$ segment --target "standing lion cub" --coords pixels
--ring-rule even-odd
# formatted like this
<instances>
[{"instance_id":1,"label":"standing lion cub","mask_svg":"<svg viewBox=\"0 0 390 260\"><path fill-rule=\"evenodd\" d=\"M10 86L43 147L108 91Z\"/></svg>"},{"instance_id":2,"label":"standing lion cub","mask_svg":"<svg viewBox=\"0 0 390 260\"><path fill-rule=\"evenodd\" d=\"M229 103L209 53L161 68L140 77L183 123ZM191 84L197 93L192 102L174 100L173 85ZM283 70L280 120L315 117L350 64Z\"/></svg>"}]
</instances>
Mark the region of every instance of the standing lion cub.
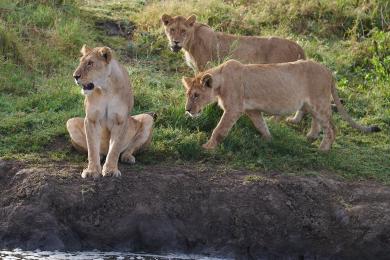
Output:
<instances>
[{"instance_id":1,"label":"standing lion cub","mask_svg":"<svg viewBox=\"0 0 390 260\"><path fill-rule=\"evenodd\" d=\"M84 45L81 50L82 57L80 59L80 63L73 75L77 84L82 87L82 92L85 96L84 104L86 113L86 118L73 118L68 120L67 125L67 129L70 135L73 146L78 150L84 152L88 152L88 167L82 173L83 178L90 176L97 177L102 174L104 176L120 176L121 174L118 168L118 161L119 157L122 162L131 163L135 163L134 153L148 146L151 140L154 117L148 114L144 114L133 116L128 116L133 107L133 93L129 77L125 68L114 59L111 51L109 47L89 48ZM102 170L100 162L100 155L107 155L105 163Z\"/></svg>"},{"instance_id":2,"label":"standing lion cub","mask_svg":"<svg viewBox=\"0 0 390 260\"><path fill-rule=\"evenodd\" d=\"M205 70L208 63L215 61L221 62L228 58L235 59L245 64L254 63L260 64L267 63L275 63L295 61L301 59L305 59L305 53L301 46L291 40L274 37L240 36L216 32L207 25L201 23L197 23L195 15L186 18L182 16L177 16L173 17L164 13L161 18L172 52L177 52L183 49L188 65L198 72Z\"/></svg>"},{"instance_id":3,"label":"standing lion cub","mask_svg":"<svg viewBox=\"0 0 390 260\"><path fill-rule=\"evenodd\" d=\"M230 60L218 66L199 74L194 78L183 78L183 83L186 89L186 113L194 117L199 115L204 106L215 101L225 111L207 143L202 146L207 149L213 149L224 139L235 122L244 114L248 115L255 126L266 140L272 137L262 116L262 112L274 115L281 115L292 112L305 107L313 116L311 128L306 137L310 140L318 139L321 127L325 133L319 150L328 151L335 139L335 130L331 118L331 101L332 97L342 118L348 122L352 127L364 132L372 132L379 131L379 127L373 126L366 127L358 124L348 115L339 99L332 74L325 66L310 60L302 60L293 62L274 64L252 64L246 65L234 60Z\"/></svg>"}]
</instances>

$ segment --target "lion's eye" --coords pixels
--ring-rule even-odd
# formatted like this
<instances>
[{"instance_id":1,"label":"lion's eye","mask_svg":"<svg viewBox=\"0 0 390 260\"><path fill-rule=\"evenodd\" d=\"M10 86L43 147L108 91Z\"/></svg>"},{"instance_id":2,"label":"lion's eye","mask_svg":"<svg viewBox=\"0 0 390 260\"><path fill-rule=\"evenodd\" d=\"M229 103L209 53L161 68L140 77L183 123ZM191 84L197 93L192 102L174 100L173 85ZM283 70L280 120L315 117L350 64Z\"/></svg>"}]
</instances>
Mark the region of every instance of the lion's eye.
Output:
<instances>
[{"instance_id":1,"label":"lion's eye","mask_svg":"<svg viewBox=\"0 0 390 260\"><path fill-rule=\"evenodd\" d=\"M194 93L194 97L196 100L199 96L199 94L198 93Z\"/></svg>"},{"instance_id":2,"label":"lion's eye","mask_svg":"<svg viewBox=\"0 0 390 260\"><path fill-rule=\"evenodd\" d=\"M172 28L170 30L172 33L176 31L174 30L176 29Z\"/></svg>"},{"instance_id":3,"label":"lion's eye","mask_svg":"<svg viewBox=\"0 0 390 260\"><path fill-rule=\"evenodd\" d=\"M182 29L184 30L181 30L181 33L184 34L186 33L186 30Z\"/></svg>"},{"instance_id":4,"label":"lion's eye","mask_svg":"<svg viewBox=\"0 0 390 260\"><path fill-rule=\"evenodd\" d=\"M94 65L93 64L93 61L88 61L87 65L90 66Z\"/></svg>"}]
</instances>

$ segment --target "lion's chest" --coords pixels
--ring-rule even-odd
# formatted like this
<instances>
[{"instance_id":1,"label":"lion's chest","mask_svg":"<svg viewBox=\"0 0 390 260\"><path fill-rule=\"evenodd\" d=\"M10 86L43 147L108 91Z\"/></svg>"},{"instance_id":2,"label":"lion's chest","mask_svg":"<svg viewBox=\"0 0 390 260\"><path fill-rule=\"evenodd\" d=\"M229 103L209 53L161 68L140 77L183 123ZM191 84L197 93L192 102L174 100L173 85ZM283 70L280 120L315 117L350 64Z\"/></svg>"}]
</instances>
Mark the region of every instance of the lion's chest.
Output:
<instances>
[{"instance_id":1,"label":"lion's chest","mask_svg":"<svg viewBox=\"0 0 390 260\"><path fill-rule=\"evenodd\" d=\"M128 110L127 106L123 102L120 97L107 95L102 95L102 96L86 102L86 115L91 121L99 122L102 127L105 128L111 129L114 125L118 124L122 124L127 116Z\"/></svg>"},{"instance_id":2,"label":"lion's chest","mask_svg":"<svg viewBox=\"0 0 390 260\"><path fill-rule=\"evenodd\" d=\"M222 100L219 96L217 100L218 105L221 109L225 111L226 109L223 99Z\"/></svg>"},{"instance_id":3,"label":"lion's chest","mask_svg":"<svg viewBox=\"0 0 390 260\"><path fill-rule=\"evenodd\" d=\"M197 71L198 70L196 62L194 58L189 52L185 51L184 50L184 54L185 60L187 65L195 71Z\"/></svg>"}]
</instances>

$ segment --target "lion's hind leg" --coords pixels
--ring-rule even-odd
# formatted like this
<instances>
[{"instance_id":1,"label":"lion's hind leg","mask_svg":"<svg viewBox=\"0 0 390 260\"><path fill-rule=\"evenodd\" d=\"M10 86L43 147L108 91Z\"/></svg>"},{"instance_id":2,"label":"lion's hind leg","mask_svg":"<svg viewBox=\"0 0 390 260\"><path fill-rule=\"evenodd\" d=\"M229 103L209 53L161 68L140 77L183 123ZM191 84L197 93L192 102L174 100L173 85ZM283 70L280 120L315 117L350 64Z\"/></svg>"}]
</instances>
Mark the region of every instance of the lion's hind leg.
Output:
<instances>
[{"instance_id":1,"label":"lion's hind leg","mask_svg":"<svg viewBox=\"0 0 390 260\"><path fill-rule=\"evenodd\" d=\"M122 153L120 157L120 161L124 163L128 163L132 164L135 163L135 159L134 154L147 148L151 141L152 137L152 133L154 120L152 115L148 114L142 114L130 117L129 120L133 121L129 126L128 132L128 136L130 140L129 145Z\"/></svg>"},{"instance_id":2,"label":"lion's hind leg","mask_svg":"<svg viewBox=\"0 0 390 260\"><path fill-rule=\"evenodd\" d=\"M305 112L301 110L303 109L301 109L297 111L294 116L291 116L286 119L286 120L288 123L297 124L302 120L305 113Z\"/></svg>"},{"instance_id":3,"label":"lion's hind leg","mask_svg":"<svg viewBox=\"0 0 390 260\"><path fill-rule=\"evenodd\" d=\"M245 112L251 120L254 125L256 128L260 133L265 140L271 140L272 138L271 133L270 133L267 125L266 122L265 122L261 112L254 110L247 110Z\"/></svg>"},{"instance_id":4,"label":"lion's hind leg","mask_svg":"<svg viewBox=\"0 0 390 260\"><path fill-rule=\"evenodd\" d=\"M88 152L86 138L84 126L84 118L78 117L74 118L72 118L67 121L66 126L70 136L73 147L78 151L82 153L86 153Z\"/></svg>"},{"instance_id":5,"label":"lion's hind leg","mask_svg":"<svg viewBox=\"0 0 390 260\"><path fill-rule=\"evenodd\" d=\"M324 134L324 135L319 148L322 151L329 151L335 139L335 128L332 122L331 115L331 110L330 103L329 105L323 106L313 106L311 112L314 118L313 119L315 123L313 124L318 124L322 127ZM320 130L315 129L315 132ZM317 129L318 126L313 127Z\"/></svg>"},{"instance_id":6,"label":"lion's hind leg","mask_svg":"<svg viewBox=\"0 0 390 260\"><path fill-rule=\"evenodd\" d=\"M296 124L300 123L305 115L306 114L309 112L307 105L303 105L298 111L297 110L294 116L291 116L289 117L285 120L289 123Z\"/></svg>"},{"instance_id":7,"label":"lion's hind leg","mask_svg":"<svg viewBox=\"0 0 390 260\"><path fill-rule=\"evenodd\" d=\"M305 104L306 108L306 110L312 114L311 128L310 129L306 136L307 140L312 143L313 142L318 139L319 136L321 131L321 125L318 119L314 116L313 111L311 107L307 104Z\"/></svg>"},{"instance_id":8,"label":"lion's hind leg","mask_svg":"<svg viewBox=\"0 0 390 260\"><path fill-rule=\"evenodd\" d=\"M67 121L66 126L70 136L72 145L78 152L86 154L88 153L87 142L86 138L84 120L86 119L79 117L74 117L76 118L72 118ZM100 154L101 160L103 160L107 154L108 150L109 140L109 135L106 130L102 131L102 139L100 143Z\"/></svg>"},{"instance_id":9,"label":"lion's hind leg","mask_svg":"<svg viewBox=\"0 0 390 260\"><path fill-rule=\"evenodd\" d=\"M317 138L318 139L321 129L321 126L318 120L313 116L312 119L311 126L310 130L306 136L308 141L310 142L314 142Z\"/></svg>"}]
</instances>

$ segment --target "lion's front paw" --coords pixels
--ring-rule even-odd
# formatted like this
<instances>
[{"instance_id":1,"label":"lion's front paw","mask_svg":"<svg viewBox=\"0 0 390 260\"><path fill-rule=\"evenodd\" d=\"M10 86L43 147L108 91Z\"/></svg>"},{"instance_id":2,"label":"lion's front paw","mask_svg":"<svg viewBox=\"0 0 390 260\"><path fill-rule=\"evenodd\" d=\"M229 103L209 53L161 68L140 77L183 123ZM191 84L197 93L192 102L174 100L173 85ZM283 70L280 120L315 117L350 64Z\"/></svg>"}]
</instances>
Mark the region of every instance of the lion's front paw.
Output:
<instances>
[{"instance_id":1,"label":"lion's front paw","mask_svg":"<svg viewBox=\"0 0 390 260\"><path fill-rule=\"evenodd\" d=\"M100 172L99 170L87 168L88 169L84 169L81 175L82 179L83 178L91 177L96 178L100 177Z\"/></svg>"},{"instance_id":2,"label":"lion's front paw","mask_svg":"<svg viewBox=\"0 0 390 260\"><path fill-rule=\"evenodd\" d=\"M203 148L208 150L212 150L216 148L217 147L217 143L209 141L201 146L203 147Z\"/></svg>"},{"instance_id":3,"label":"lion's front paw","mask_svg":"<svg viewBox=\"0 0 390 260\"><path fill-rule=\"evenodd\" d=\"M121 173L118 168L107 167L103 166L103 169L102 174L105 178L105 176L109 176L120 177L121 175Z\"/></svg>"},{"instance_id":4,"label":"lion's front paw","mask_svg":"<svg viewBox=\"0 0 390 260\"><path fill-rule=\"evenodd\" d=\"M122 163L133 164L136 162L135 157L131 154L126 153L122 153L120 157L120 160Z\"/></svg>"}]
</instances>

